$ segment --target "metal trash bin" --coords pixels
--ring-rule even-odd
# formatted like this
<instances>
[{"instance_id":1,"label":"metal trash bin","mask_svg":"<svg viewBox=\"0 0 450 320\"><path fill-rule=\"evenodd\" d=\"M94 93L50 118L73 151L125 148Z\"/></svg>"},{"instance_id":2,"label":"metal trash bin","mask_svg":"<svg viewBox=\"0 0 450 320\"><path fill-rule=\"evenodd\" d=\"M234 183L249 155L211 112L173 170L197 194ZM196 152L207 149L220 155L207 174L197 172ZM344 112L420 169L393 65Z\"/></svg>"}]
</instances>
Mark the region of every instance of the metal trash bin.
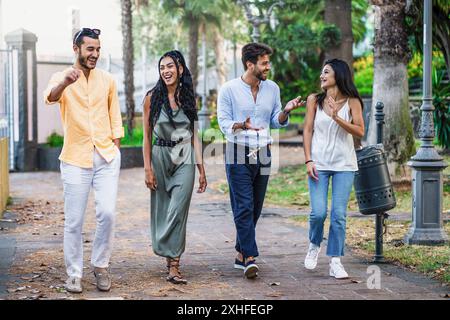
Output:
<instances>
[{"instance_id":1,"label":"metal trash bin","mask_svg":"<svg viewBox=\"0 0 450 320\"><path fill-rule=\"evenodd\" d=\"M378 144L365 147L356 151L359 171L355 175L354 186L360 212L365 215L376 214L393 209L396 205L396 201L395 196L386 162L386 157L384 153L384 148L382 144Z\"/></svg>"}]
</instances>

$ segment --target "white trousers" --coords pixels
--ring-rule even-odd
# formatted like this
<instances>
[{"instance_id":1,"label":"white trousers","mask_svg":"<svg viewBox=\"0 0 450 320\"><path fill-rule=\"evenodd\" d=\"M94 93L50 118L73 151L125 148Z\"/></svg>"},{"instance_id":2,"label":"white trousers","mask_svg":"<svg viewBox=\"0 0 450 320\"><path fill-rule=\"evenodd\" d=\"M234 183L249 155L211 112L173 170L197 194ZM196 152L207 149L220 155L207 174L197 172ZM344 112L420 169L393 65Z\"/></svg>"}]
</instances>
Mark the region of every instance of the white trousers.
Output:
<instances>
[{"instance_id":1,"label":"white trousers","mask_svg":"<svg viewBox=\"0 0 450 320\"><path fill-rule=\"evenodd\" d=\"M65 216L64 239L64 254L67 273L69 277L77 277L82 278L83 272L83 244L82 233L86 208L91 187L94 188L96 211L96 221L97 223L91 258L91 262L94 267L101 268L108 268L111 255L116 212L116 202L121 161L120 150L112 163L107 163L96 150L93 155L94 159L94 167L91 169L85 169L62 162L60 166L62 179L64 187L64 203Z\"/></svg>"}]
</instances>

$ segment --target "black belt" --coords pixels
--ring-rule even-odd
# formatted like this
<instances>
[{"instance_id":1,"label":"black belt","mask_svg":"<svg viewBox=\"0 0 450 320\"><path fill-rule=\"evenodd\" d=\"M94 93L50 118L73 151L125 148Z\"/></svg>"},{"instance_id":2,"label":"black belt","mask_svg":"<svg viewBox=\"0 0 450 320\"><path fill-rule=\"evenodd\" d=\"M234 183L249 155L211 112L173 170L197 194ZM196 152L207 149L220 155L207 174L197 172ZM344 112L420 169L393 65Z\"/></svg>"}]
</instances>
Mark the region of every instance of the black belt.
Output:
<instances>
[{"instance_id":1,"label":"black belt","mask_svg":"<svg viewBox=\"0 0 450 320\"><path fill-rule=\"evenodd\" d=\"M174 147L182 142L183 142L183 138L181 138L177 141L171 141L158 138L156 138L154 145L164 147L169 147L173 148Z\"/></svg>"}]
</instances>

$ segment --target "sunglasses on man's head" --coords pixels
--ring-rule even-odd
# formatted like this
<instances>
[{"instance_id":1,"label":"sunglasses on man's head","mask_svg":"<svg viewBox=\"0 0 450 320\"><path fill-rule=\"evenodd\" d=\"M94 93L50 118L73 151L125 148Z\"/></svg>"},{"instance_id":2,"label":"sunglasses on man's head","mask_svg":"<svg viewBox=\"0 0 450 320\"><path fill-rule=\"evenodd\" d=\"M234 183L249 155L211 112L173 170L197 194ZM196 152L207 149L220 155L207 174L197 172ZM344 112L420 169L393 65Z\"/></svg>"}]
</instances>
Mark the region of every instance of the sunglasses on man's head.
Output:
<instances>
[{"instance_id":1,"label":"sunglasses on man's head","mask_svg":"<svg viewBox=\"0 0 450 320\"><path fill-rule=\"evenodd\" d=\"M102 30L98 29L82 28L78 33L74 41L75 45L79 39L81 35L86 36L92 35L96 35L97 37L101 35L101 31Z\"/></svg>"}]
</instances>

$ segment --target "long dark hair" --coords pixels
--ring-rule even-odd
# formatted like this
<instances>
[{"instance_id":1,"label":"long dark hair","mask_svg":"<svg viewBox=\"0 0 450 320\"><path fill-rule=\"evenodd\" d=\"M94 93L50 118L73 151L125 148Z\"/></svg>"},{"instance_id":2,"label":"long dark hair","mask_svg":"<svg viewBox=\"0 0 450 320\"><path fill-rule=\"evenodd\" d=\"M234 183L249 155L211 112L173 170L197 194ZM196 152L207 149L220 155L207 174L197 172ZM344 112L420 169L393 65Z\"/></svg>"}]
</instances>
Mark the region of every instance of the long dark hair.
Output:
<instances>
[{"instance_id":1,"label":"long dark hair","mask_svg":"<svg viewBox=\"0 0 450 320\"><path fill-rule=\"evenodd\" d=\"M332 68L335 73L335 80L338 87L341 93L346 96L350 98L357 98L360 102L363 109L364 105L359 93L353 81L350 69L348 65L345 61L338 59L332 59L325 61L324 66L328 65ZM326 89L325 91L316 95L316 101L321 109L323 108L323 104L327 94Z\"/></svg>"},{"instance_id":2,"label":"long dark hair","mask_svg":"<svg viewBox=\"0 0 450 320\"><path fill-rule=\"evenodd\" d=\"M194 125L198 118L195 98L192 77L181 52L176 50L165 53L160 59L158 65L158 73L162 60L167 57L172 58L176 66L177 74L177 87L175 93L175 100L178 107L184 111L191 123L191 129L194 130ZM151 94L150 128L154 128L163 108L164 107L171 123L175 127L173 120L173 112L169 102L167 86L166 85L160 74L159 79L155 87L150 90L147 95ZM183 73L180 78L179 69L180 64L183 68Z\"/></svg>"}]
</instances>

